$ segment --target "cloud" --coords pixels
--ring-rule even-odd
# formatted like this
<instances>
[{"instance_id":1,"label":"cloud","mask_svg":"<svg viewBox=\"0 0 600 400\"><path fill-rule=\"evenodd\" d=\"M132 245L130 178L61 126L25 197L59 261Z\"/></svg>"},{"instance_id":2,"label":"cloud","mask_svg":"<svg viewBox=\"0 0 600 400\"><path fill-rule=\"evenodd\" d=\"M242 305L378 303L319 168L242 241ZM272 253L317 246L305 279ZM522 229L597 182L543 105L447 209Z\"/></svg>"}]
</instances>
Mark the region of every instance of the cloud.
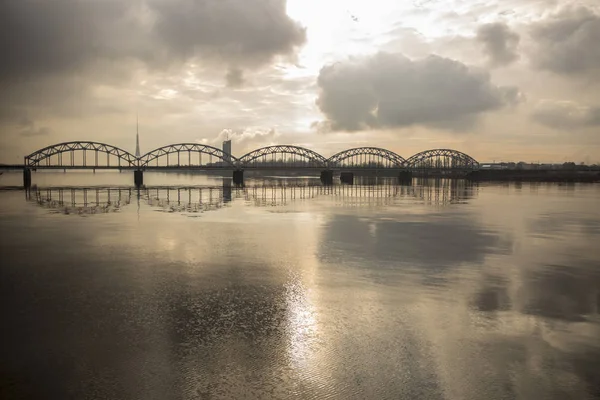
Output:
<instances>
[{"instance_id":1,"label":"cloud","mask_svg":"<svg viewBox=\"0 0 600 400\"><path fill-rule=\"evenodd\" d=\"M537 122L541 124L555 129L576 128L600 126L600 107L583 105L570 101L542 100L536 106L532 113L532 118Z\"/></svg>"},{"instance_id":2,"label":"cloud","mask_svg":"<svg viewBox=\"0 0 600 400\"><path fill-rule=\"evenodd\" d=\"M313 121L310 125L311 130L319 134L329 133L333 131L332 125L330 121Z\"/></svg>"},{"instance_id":3,"label":"cloud","mask_svg":"<svg viewBox=\"0 0 600 400\"><path fill-rule=\"evenodd\" d=\"M3 56L0 65L0 105L2 122L11 119L14 123L25 110L37 117L44 112L53 116L65 109L80 108L81 104L94 102L94 88L100 86L127 87L141 70L152 75L166 73L172 75L182 72L184 66L197 65L217 71L230 70L226 78L230 84L240 84L243 76L242 70L262 68L280 57L293 61L296 50L306 42L306 29L286 15L286 0L141 0L137 1L117 0L90 1L84 0L57 0L50 2L36 0L0 1L0 52Z\"/></svg>"},{"instance_id":4,"label":"cloud","mask_svg":"<svg viewBox=\"0 0 600 400\"><path fill-rule=\"evenodd\" d=\"M101 2L78 0L57 0L50 2L24 0L0 2L0 51L6 56L0 66L0 78L72 72L98 60L119 61L134 58L149 64L161 65L168 62L184 61L201 56L203 62L210 61L251 67L268 63L277 55L291 56L306 40L305 29L288 17L285 11L285 0L149 0L137 2L122 0L105 0Z\"/></svg>"},{"instance_id":5,"label":"cloud","mask_svg":"<svg viewBox=\"0 0 600 400\"><path fill-rule=\"evenodd\" d=\"M600 16L584 6L578 8L565 8L543 21L533 25L531 29L531 35L536 43L536 48L532 55L532 62L537 68L565 75L572 75L581 74L593 71L600 71Z\"/></svg>"},{"instance_id":6,"label":"cloud","mask_svg":"<svg viewBox=\"0 0 600 400\"><path fill-rule=\"evenodd\" d=\"M19 134L24 137L28 137L43 136L47 135L51 133L50 129L46 127L42 127L36 128L35 123L29 116L23 115L20 119L18 123L20 130Z\"/></svg>"},{"instance_id":7,"label":"cloud","mask_svg":"<svg viewBox=\"0 0 600 400\"><path fill-rule=\"evenodd\" d=\"M130 56L139 57L145 49L136 43L144 32L141 19L136 16L133 2L110 0L95 2L76 0L58 0L50 2L25 0L0 2L0 52L5 56L0 67L0 79L5 80L9 78L29 78L42 75L66 74L78 71L100 58L112 59Z\"/></svg>"},{"instance_id":8,"label":"cloud","mask_svg":"<svg viewBox=\"0 0 600 400\"><path fill-rule=\"evenodd\" d=\"M296 49L306 42L306 30L286 14L286 0L280 0L149 0L149 6L156 14L156 22L155 31L171 55L182 57L199 54L210 59L241 65L253 66L268 63L277 55L293 55Z\"/></svg>"},{"instance_id":9,"label":"cloud","mask_svg":"<svg viewBox=\"0 0 600 400\"><path fill-rule=\"evenodd\" d=\"M366 129L380 129L394 127L402 127L419 124L448 129L463 128L473 123L478 115L485 112L495 110L518 101L519 91L514 87L501 87L493 85L487 72L470 68L461 62L433 55L419 60L411 60L401 54L379 53L370 57L353 58L323 67L319 73L318 82L320 93L316 103L322 112L326 115L332 130L356 131ZM328 126L321 124L314 127Z\"/></svg>"},{"instance_id":10,"label":"cloud","mask_svg":"<svg viewBox=\"0 0 600 400\"><path fill-rule=\"evenodd\" d=\"M484 52L489 59L491 66L500 66L507 65L517 60L519 57L516 50L521 37L516 33L511 31L509 27L503 23L497 22L481 25L477 31L476 40L482 44Z\"/></svg>"},{"instance_id":11,"label":"cloud","mask_svg":"<svg viewBox=\"0 0 600 400\"><path fill-rule=\"evenodd\" d=\"M20 135L26 137L43 136L47 135L51 133L50 129L46 127L42 127L38 128L31 127L20 132Z\"/></svg>"},{"instance_id":12,"label":"cloud","mask_svg":"<svg viewBox=\"0 0 600 400\"><path fill-rule=\"evenodd\" d=\"M266 129L262 127L248 127L240 130L228 129L224 129L213 139L209 142L214 146L219 147L224 140L232 140L233 144L244 149L249 145L257 146L259 144L269 142L280 134L273 128ZM202 143L207 143L206 141Z\"/></svg>"},{"instance_id":13,"label":"cloud","mask_svg":"<svg viewBox=\"0 0 600 400\"><path fill-rule=\"evenodd\" d=\"M236 68L230 68L225 77L226 81L228 87L233 88L238 88L244 85L244 78L242 69Z\"/></svg>"}]
</instances>

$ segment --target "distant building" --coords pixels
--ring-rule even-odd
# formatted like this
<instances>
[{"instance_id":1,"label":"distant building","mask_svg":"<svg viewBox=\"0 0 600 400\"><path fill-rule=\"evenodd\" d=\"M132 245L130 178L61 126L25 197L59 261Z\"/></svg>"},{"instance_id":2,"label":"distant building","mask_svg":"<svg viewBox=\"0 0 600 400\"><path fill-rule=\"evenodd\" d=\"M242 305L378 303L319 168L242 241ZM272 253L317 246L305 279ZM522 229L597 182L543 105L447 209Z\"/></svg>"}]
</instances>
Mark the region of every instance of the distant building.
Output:
<instances>
[{"instance_id":1,"label":"distant building","mask_svg":"<svg viewBox=\"0 0 600 400\"><path fill-rule=\"evenodd\" d=\"M507 169L506 165L502 163L483 163L480 165L482 169L491 169L496 170L503 169Z\"/></svg>"},{"instance_id":2,"label":"distant building","mask_svg":"<svg viewBox=\"0 0 600 400\"><path fill-rule=\"evenodd\" d=\"M225 154L224 159L224 161L229 162L231 162L231 140L224 140L222 146L222 150Z\"/></svg>"}]
</instances>

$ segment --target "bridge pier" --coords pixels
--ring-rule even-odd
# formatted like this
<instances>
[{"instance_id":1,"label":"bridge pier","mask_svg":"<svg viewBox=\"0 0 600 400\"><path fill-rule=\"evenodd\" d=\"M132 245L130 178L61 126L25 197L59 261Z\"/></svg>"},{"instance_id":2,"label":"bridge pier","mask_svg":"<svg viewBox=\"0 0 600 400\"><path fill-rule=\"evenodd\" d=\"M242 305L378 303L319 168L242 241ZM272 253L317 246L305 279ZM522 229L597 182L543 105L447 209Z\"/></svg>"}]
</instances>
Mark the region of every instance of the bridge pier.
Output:
<instances>
[{"instance_id":1,"label":"bridge pier","mask_svg":"<svg viewBox=\"0 0 600 400\"><path fill-rule=\"evenodd\" d=\"M412 182L412 171L408 170L403 170L405 171L400 171L398 178L399 183L405 185L411 184Z\"/></svg>"},{"instance_id":2,"label":"bridge pier","mask_svg":"<svg viewBox=\"0 0 600 400\"><path fill-rule=\"evenodd\" d=\"M244 171L242 170L234 170L233 173L233 180L234 184L239 185L243 185L244 181Z\"/></svg>"},{"instance_id":3,"label":"bridge pier","mask_svg":"<svg viewBox=\"0 0 600 400\"><path fill-rule=\"evenodd\" d=\"M340 175L340 180L341 182L346 184L353 185L354 178L354 174L351 172L341 172Z\"/></svg>"},{"instance_id":4,"label":"bridge pier","mask_svg":"<svg viewBox=\"0 0 600 400\"><path fill-rule=\"evenodd\" d=\"M322 172L321 170L320 178L321 182L326 185L330 185L333 184L333 170L323 170Z\"/></svg>"},{"instance_id":5,"label":"bridge pier","mask_svg":"<svg viewBox=\"0 0 600 400\"><path fill-rule=\"evenodd\" d=\"M143 171L141 170L134 170L134 182L136 187L144 186L143 185Z\"/></svg>"},{"instance_id":6,"label":"bridge pier","mask_svg":"<svg viewBox=\"0 0 600 400\"><path fill-rule=\"evenodd\" d=\"M31 187L31 169L25 168L23 171L23 185L26 189Z\"/></svg>"}]
</instances>

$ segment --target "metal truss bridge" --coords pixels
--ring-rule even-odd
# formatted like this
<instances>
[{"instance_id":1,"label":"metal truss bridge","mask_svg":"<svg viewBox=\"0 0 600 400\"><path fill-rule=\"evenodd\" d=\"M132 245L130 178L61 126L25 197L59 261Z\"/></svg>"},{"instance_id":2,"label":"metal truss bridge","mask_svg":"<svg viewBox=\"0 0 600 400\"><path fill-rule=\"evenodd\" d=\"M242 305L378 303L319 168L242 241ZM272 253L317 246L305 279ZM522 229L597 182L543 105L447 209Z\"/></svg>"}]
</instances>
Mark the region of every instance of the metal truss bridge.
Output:
<instances>
[{"instance_id":1,"label":"metal truss bridge","mask_svg":"<svg viewBox=\"0 0 600 400\"><path fill-rule=\"evenodd\" d=\"M433 171L448 175L465 173L478 169L480 165L474 158L460 151L449 149L435 149L427 150L406 158L392 151L375 147L358 147L339 152L328 158L310 149L292 145L279 145L263 147L252 151L238 158L212 146L194 143L183 143L164 146L137 157L125 150L108 144L88 141L78 141L55 144L38 150L25 157L23 166L4 166L8 168L19 168L24 170L24 186L31 186L31 172L40 169L80 169L97 170L104 169L133 170L135 185L143 185L143 171L170 170L232 170L234 183L243 183L243 170L292 170L296 171L309 170L321 171L321 177L324 183L331 183L334 171L339 172L341 181L352 184L354 174L363 171L385 171L398 172L400 177L411 178L413 171Z\"/></svg>"}]
</instances>

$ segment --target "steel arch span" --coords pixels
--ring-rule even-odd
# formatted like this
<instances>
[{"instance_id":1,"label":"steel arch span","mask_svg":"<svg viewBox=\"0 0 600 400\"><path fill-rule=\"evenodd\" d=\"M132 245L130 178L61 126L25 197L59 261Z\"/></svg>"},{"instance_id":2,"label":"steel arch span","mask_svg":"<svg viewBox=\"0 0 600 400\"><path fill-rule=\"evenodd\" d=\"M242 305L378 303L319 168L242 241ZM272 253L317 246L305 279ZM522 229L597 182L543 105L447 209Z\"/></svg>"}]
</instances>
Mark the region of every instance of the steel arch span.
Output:
<instances>
[{"instance_id":1,"label":"steel arch span","mask_svg":"<svg viewBox=\"0 0 600 400\"><path fill-rule=\"evenodd\" d=\"M142 168L151 166L150 163L155 160L158 165L159 159L164 158L166 161L166 167L177 167L181 165L182 158L180 154L184 153L184 162L187 157L188 164L185 166L208 167L235 168L238 160L233 156L224 152L220 149L216 148L212 146L194 143L182 143L164 146L153 150L143 155L139 159L139 166ZM207 163L202 164L202 154L208 155L211 160ZM177 154L176 159L177 163L175 165L175 160L170 160L169 154ZM192 159L192 153L196 153L198 158ZM216 157L220 161L212 162L212 157Z\"/></svg>"},{"instance_id":2,"label":"steel arch span","mask_svg":"<svg viewBox=\"0 0 600 400\"><path fill-rule=\"evenodd\" d=\"M83 151L83 166L87 166L91 167L98 166L98 160L97 153L99 152L107 154L107 163L109 163L109 156L112 155L118 157L119 166L121 166L121 161L127 162L125 166L137 166L137 158L132 154L120 148L103 143L87 141L76 141L72 142L65 142L49 146L32 153L25 157L25 164L30 167L38 167L43 159L47 161L46 166L75 166L74 157L73 155L75 151ZM87 151L93 151L95 155L95 162L91 164L87 165ZM70 163L66 165L62 163L62 153L71 152ZM55 155L58 155L59 164L56 165L50 164L50 158Z\"/></svg>"},{"instance_id":3,"label":"steel arch span","mask_svg":"<svg viewBox=\"0 0 600 400\"><path fill-rule=\"evenodd\" d=\"M314 167L325 168L327 164L326 158L312 150L302 147L291 145L276 145L260 148L252 151L239 158L239 167L244 168L271 167Z\"/></svg>"},{"instance_id":4,"label":"steel arch span","mask_svg":"<svg viewBox=\"0 0 600 400\"><path fill-rule=\"evenodd\" d=\"M389 150L375 147L360 147L342 151L332 156L327 160L329 167L333 168L338 167L375 168L403 168L406 160L401 156L396 153Z\"/></svg>"},{"instance_id":5,"label":"steel arch span","mask_svg":"<svg viewBox=\"0 0 600 400\"><path fill-rule=\"evenodd\" d=\"M468 155L459 151L450 149L431 149L415 154L405 161L405 165L411 168L418 169L473 169L478 168L479 164L475 159Z\"/></svg>"}]
</instances>

